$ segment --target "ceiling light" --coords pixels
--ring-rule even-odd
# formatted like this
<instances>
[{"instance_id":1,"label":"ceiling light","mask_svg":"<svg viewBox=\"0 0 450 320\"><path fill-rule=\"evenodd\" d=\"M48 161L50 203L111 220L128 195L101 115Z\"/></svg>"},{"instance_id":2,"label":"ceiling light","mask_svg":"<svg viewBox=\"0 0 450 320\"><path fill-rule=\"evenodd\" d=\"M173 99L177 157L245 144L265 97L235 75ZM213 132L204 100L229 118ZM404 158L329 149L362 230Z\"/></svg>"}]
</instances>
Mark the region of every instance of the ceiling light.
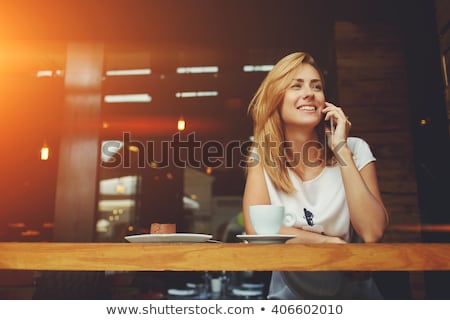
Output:
<instances>
[{"instance_id":1,"label":"ceiling light","mask_svg":"<svg viewBox=\"0 0 450 320\"><path fill-rule=\"evenodd\" d=\"M36 72L36 75L39 79L39 77L52 77L53 73L53 71L51 70L40 70Z\"/></svg>"},{"instance_id":2,"label":"ceiling light","mask_svg":"<svg viewBox=\"0 0 450 320\"><path fill-rule=\"evenodd\" d=\"M179 74L200 73L216 73L219 71L219 67L217 66L204 66L202 67L178 67L176 71Z\"/></svg>"},{"instance_id":3,"label":"ceiling light","mask_svg":"<svg viewBox=\"0 0 450 320\"><path fill-rule=\"evenodd\" d=\"M40 159L44 161L48 160L49 158L49 153L50 151L48 146L46 142L45 141L41 148L40 153Z\"/></svg>"},{"instance_id":4,"label":"ceiling light","mask_svg":"<svg viewBox=\"0 0 450 320\"><path fill-rule=\"evenodd\" d=\"M185 130L186 126L186 122L183 117L180 117L177 122L177 128L180 132L181 131Z\"/></svg>"},{"instance_id":5,"label":"ceiling light","mask_svg":"<svg viewBox=\"0 0 450 320\"><path fill-rule=\"evenodd\" d=\"M144 102L151 102L152 98L149 94L121 94L117 95L105 95L104 100L107 103L114 103L133 102L137 102L135 103Z\"/></svg>"},{"instance_id":6,"label":"ceiling light","mask_svg":"<svg viewBox=\"0 0 450 320\"><path fill-rule=\"evenodd\" d=\"M121 76L140 75L150 75L151 73L151 69L147 68L143 69L132 69L114 70L110 70L106 71L106 75L109 76Z\"/></svg>"},{"instance_id":7,"label":"ceiling light","mask_svg":"<svg viewBox=\"0 0 450 320\"><path fill-rule=\"evenodd\" d=\"M217 96L219 92L215 91L198 91L196 92L177 92L176 95L177 98L183 98L202 97L208 97Z\"/></svg>"},{"instance_id":8,"label":"ceiling light","mask_svg":"<svg viewBox=\"0 0 450 320\"><path fill-rule=\"evenodd\" d=\"M128 150L135 153L139 152L139 150L140 150L138 146L134 145L130 145L129 147L128 145Z\"/></svg>"},{"instance_id":9,"label":"ceiling light","mask_svg":"<svg viewBox=\"0 0 450 320\"><path fill-rule=\"evenodd\" d=\"M55 76L60 77L64 76L64 70L56 69L58 70L38 70L36 73L36 77L40 78L47 77L51 77Z\"/></svg>"},{"instance_id":10,"label":"ceiling light","mask_svg":"<svg viewBox=\"0 0 450 320\"><path fill-rule=\"evenodd\" d=\"M243 71L246 72L267 72L273 69L273 65L246 65L243 67Z\"/></svg>"}]
</instances>

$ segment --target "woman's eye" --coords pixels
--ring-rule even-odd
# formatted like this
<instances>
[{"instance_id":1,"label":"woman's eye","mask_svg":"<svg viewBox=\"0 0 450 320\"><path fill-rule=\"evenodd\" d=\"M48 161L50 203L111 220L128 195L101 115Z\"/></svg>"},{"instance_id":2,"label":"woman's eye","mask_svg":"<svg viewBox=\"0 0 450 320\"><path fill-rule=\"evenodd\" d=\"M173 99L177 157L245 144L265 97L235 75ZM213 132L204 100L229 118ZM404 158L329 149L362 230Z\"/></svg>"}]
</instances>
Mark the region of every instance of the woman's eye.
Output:
<instances>
[{"instance_id":1,"label":"woman's eye","mask_svg":"<svg viewBox=\"0 0 450 320\"><path fill-rule=\"evenodd\" d=\"M320 85L314 85L312 88L313 90L320 91L322 90L322 86Z\"/></svg>"},{"instance_id":2,"label":"woman's eye","mask_svg":"<svg viewBox=\"0 0 450 320\"><path fill-rule=\"evenodd\" d=\"M299 83L295 83L290 87L293 88L297 88L297 89L301 88L301 85Z\"/></svg>"}]
</instances>

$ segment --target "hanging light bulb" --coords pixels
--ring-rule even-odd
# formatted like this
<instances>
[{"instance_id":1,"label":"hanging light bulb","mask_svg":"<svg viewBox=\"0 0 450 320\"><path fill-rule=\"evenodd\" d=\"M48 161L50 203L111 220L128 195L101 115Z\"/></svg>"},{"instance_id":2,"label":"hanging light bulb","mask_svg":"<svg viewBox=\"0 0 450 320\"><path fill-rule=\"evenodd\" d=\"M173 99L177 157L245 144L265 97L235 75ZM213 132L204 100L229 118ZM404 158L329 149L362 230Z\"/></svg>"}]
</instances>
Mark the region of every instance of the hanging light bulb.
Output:
<instances>
[{"instance_id":1,"label":"hanging light bulb","mask_svg":"<svg viewBox=\"0 0 450 320\"><path fill-rule=\"evenodd\" d=\"M121 180L120 176L118 179L118 183L116 185L115 190L117 194L125 194L125 186Z\"/></svg>"},{"instance_id":2,"label":"hanging light bulb","mask_svg":"<svg viewBox=\"0 0 450 320\"><path fill-rule=\"evenodd\" d=\"M48 160L49 158L49 148L46 142L45 141L41 148L40 153L40 159L44 161Z\"/></svg>"},{"instance_id":3,"label":"hanging light bulb","mask_svg":"<svg viewBox=\"0 0 450 320\"><path fill-rule=\"evenodd\" d=\"M180 132L181 131L185 130L186 123L183 117L179 116L181 117L178 120L177 124L177 128Z\"/></svg>"}]
</instances>

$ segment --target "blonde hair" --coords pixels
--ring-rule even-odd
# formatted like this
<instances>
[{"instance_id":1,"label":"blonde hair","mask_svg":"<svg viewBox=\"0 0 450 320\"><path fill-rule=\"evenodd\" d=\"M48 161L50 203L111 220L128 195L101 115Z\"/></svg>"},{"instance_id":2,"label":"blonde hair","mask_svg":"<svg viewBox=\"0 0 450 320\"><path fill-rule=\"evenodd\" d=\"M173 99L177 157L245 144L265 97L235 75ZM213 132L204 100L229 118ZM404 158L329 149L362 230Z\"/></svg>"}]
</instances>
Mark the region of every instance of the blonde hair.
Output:
<instances>
[{"instance_id":1,"label":"blonde hair","mask_svg":"<svg viewBox=\"0 0 450 320\"><path fill-rule=\"evenodd\" d=\"M322 73L312 56L304 52L296 52L282 58L273 68L262 82L256 93L250 102L248 110L253 119L254 129L254 146L259 158L259 162L263 167L272 181L275 187L287 193L293 193L295 190L289 176L288 169L289 165L285 146L284 125L280 113L280 107L286 90L292 79L291 75L300 65L305 63L311 65L318 71L323 85L324 85L324 78ZM320 141L326 145L324 130L323 126L317 126L317 133ZM326 152L327 158L327 164L331 164L330 152ZM272 144L268 150L268 143Z\"/></svg>"}]
</instances>

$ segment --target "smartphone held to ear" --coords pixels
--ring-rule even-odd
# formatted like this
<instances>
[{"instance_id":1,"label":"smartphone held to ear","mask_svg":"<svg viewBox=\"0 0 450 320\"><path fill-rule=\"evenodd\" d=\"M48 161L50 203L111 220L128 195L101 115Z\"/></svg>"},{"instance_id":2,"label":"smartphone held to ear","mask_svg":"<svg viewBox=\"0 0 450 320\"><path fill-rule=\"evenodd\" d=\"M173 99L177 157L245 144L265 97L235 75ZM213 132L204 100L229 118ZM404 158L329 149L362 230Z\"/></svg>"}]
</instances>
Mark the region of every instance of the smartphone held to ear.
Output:
<instances>
[{"instance_id":1,"label":"smartphone held to ear","mask_svg":"<svg viewBox=\"0 0 450 320\"><path fill-rule=\"evenodd\" d=\"M324 123L325 127L330 128L330 120L325 120L326 114L322 114L322 120Z\"/></svg>"},{"instance_id":2,"label":"smartphone held to ear","mask_svg":"<svg viewBox=\"0 0 450 320\"><path fill-rule=\"evenodd\" d=\"M326 114L323 114L322 119L323 120L326 132L328 132L328 130L331 134L332 137L334 134L334 122L332 116L329 120L325 120L325 118Z\"/></svg>"}]
</instances>

